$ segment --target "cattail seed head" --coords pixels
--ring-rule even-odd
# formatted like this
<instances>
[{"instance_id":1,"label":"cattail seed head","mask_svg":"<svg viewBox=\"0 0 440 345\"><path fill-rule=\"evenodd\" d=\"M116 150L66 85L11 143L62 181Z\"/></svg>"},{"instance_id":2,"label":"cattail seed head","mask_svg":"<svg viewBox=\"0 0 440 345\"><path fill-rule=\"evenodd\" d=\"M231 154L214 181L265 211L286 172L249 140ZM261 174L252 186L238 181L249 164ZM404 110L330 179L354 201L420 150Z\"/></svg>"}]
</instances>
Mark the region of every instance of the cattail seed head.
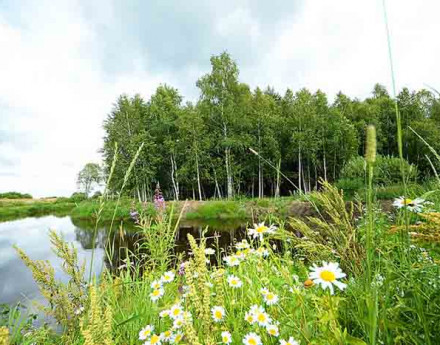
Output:
<instances>
[{"instance_id":1,"label":"cattail seed head","mask_svg":"<svg viewBox=\"0 0 440 345\"><path fill-rule=\"evenodd\" d=\"M373 164L376 160L376 130L374 126L372 125L367 126L366 145L365 158L368 164Z\"/></svg>"}]
</instances>

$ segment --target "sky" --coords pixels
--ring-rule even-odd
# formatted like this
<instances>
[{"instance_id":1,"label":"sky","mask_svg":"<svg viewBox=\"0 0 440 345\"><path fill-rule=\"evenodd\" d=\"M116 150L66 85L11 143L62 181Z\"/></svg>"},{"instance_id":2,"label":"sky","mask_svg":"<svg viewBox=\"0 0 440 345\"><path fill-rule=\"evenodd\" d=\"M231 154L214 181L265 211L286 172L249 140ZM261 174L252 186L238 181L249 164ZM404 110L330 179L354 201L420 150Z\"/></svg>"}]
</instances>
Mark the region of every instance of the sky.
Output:
<instances>
[{"instance_id":1,"label":"sky","mask_svg":"<svg viewBox=\"0 0 440 345\"><path fill-rule=\"evenodd\" d=\"M209 57L227 50L240 67L240 80L253 88L271 86L282 95L288 87L295 91L303 87L324 90L331 98L340 90L352 97L364 98L370 95L375 83L384 84L391 92L391 80L382 0L228 0L218 1L196 0L156 0L0 0L0 192L11 191L27 192L37 197L50 196L68 196L76 190L76 175L87 162L100 162L103 133L102 124L120 94L139 94L148 99L158 86L165 83L179 89L185 100L196 101L199 95L195 84L198 78L210 71ZM439 0L387 0L386 5L391 35L397 89L404 87L415 89L431 86L440 89L440 43L438 39L440 4Z\"/></svg>"}]
</instances>

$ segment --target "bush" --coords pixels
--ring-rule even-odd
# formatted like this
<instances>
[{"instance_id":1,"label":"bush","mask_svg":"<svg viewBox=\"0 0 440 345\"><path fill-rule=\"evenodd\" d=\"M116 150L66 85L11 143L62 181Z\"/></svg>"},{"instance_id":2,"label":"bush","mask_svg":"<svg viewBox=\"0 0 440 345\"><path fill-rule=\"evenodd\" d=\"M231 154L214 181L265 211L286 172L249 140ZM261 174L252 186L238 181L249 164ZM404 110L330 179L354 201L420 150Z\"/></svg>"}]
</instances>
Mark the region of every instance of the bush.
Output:
<instances>
[{"instance_id":1,"label":"bush","mask_svg":"<svg viewBox=\"0 0 440 345\"><path fill-rule=\"evenodd\" d=\"M11 192L7 192L5 193L0 193L0 199L31 199L33 198L32 195L31 195L27 193Z\"/></svg>"},{"instance_id":2,"label":"bush","mask_svg":"<svg viewBox=\"0 0 440 345\"><path fill-rule=\"evenodd\" d=\"M76 192L72 194L70 198L71 200L72 201L76 203L83 201L87 199L87 195L84 193L78 192Z\"/></svg>"},{"instance_id":3,"label":"bush","mask_svg":"<svg viewBox=\"0 0 440 345\"><path fill-rule=\"evenodd\" d=\"M402 182L400 166L400 159L396 157L386 156L377 156L374 172L374 184L378 186L397 184ZM364 157L358 156L347 162L341 171L340 179L337 185L344 189L344 185L350 189L360 184L360 180L364 185L365 177L365 169L366 163ZM409 183L416 180L418 173L416 166L405 161L404 166L405 175Z\"/></svg>"}]
</instances>

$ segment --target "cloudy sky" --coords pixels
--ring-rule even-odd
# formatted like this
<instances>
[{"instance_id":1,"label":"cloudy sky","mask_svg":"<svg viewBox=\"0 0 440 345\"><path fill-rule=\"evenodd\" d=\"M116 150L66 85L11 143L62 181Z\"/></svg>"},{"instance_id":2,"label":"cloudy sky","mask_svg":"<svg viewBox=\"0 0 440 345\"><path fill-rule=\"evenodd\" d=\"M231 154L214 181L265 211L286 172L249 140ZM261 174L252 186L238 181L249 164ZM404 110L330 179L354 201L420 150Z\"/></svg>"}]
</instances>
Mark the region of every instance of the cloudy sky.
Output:
<instances>
[{"instance_id":1,"label":"cloudy sky","mask_svg":"<svg viewBox=\"0 0 440 345\"><path fill-rule=\"evenodd\" d=\"M219 1L197 0L76 0L0 0L0 192L12 190L31 193L35 196L70 195L76 188L75 179L77 173L86 162L100 162L99 150L102 144L102 124L118 95L139 93L147 99L161 82L178 88L188 101L198 97L195 81L209 70L209 56L227 50L240 66L240 79L253 87L271 85L282 94L288 86L294 90L305 86L313 90L320 88L332 96L340 90L353 97L366 98L377 81L390 87L390 80L387 47L381 0L271 0L227 0ZM440 43L438 36L440 29L440 0L388 0L387 5L395 63L397 87L419 88L429 85L440 88Z\"/></svg>"}]
</instances>

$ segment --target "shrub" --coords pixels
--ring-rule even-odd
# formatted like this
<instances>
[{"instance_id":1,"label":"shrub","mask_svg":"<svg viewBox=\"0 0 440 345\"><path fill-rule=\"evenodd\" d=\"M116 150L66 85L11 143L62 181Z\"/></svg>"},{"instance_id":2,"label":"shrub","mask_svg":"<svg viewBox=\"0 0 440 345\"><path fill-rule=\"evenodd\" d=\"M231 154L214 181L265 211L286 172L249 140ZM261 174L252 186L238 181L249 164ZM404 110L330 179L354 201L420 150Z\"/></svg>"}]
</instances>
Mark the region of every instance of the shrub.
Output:
<instances>
[{"instance_id":1,"label":"shrub","mask_svg":"<svg viewBox=\"0 0 440 345\"><path fill-rule=\"evenodd\" d=\"M27 193L11 192L7 192L3 193L0 193L0 199L32 199L32 195L31 195Z\"/></svg>"},{"instance_id":2,"label":"shrub","mask_svg":"<svg viewBox=\"0 0 440 345\"><path fill-rule=\"evenodd\" d=\"M374 181L375 185L380 186L398 184L402 181L400 166L400 159L396 157L386 156L378 156L375 164L374 175ZM365 177L365 158L358 156L347 162L341 171L340 179L337 184L339 188L346 189L358 189L364 185ZM416 166L405 161L404 166L405 175L409 183L416 180L418 173Z\"/></svg>"},{"instance_id":3,"label":"shrub","mask_svg":"<svg viewBox=\"0 0 440 345\"><path fill-rule=\"evenodd\" d=\"M87 199L87 195L84 193L78 192L76 192L72 194L70 198L73 202L77 203Z\"/></svg>"}]
</instances>

